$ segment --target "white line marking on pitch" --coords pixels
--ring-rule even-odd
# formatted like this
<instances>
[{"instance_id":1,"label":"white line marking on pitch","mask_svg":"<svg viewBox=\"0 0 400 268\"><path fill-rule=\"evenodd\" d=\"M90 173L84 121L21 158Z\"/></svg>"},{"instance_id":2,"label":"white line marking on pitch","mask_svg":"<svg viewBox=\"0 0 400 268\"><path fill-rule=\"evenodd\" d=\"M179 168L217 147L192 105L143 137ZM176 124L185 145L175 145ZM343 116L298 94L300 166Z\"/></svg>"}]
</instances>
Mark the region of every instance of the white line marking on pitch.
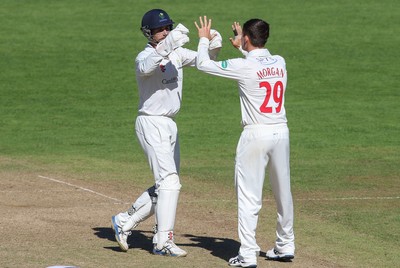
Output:
<instances>
[{"instance_id":1,"label":"white line marking on pitch","mask_svg":"<svg viewBox=\"0 0 400 268\"><path fill-rule=\"evenodd\" d=\"M298 199L294 198L294 201L335 201L354 200L389 200L400 199L400 196L396 196L392 197L352 197L332 198L304 198ZM231 199L233 200L220 200L206 199L208 200L203 200L187 201L184 203L189 203L208 202L231 202L235 200ZM274 199L266 198L268 199L263 199L264 203L266 201L274 201Z\"/></svg>"},{"instance_id":2,"label":"white line marking on pitch","mask_svg":"<svg viewBox=\"0 0 400 268\"><path fill-rule=\"evenodd\" d=\"M400 199L400 196L395 196L393 197L346 197L328 198L318 198L300 199L296 199L294 200L301 201L326 201L345 200L385 200Z\"/></svg>"},{"instance_id":3,"label":"white line marking on pitch","mask_svg":"<svg viewBox=\"0 0 400 268\"><path fill-rule=\"evenodd\" d=\"M101 196L115 201L119 203L126 204L126 203L121 200L105 195L98 192L94 191L93 190L82 187L66 182L52 178L39 175L38 177L49 180L55 182L63 184L80 189L84 191L85 191Z\"/></svg>"},{"instance_id":4,"label":"white line marking on pitch","mask_svg":"<svg viewBox=\"0 0 400 268\"><path fill-rule=\"evenodd\" d=\"M393 197L348 197L326 198L313 198L293 199L296 201L325 201L348 200L389 200L400 199L400 196L395 196ZM82 187L66 182L52 178L39 175L38 177L46 179L55 182L63 184L83 190L115 201L119 203L120 204L130 204L118 199L108 196L92 190ZM211 200L209 199L205 200L201 200L197 199L196 201L187 201L183 203L187 203L210 202L230 202L234 200ZM265 199L262 201L273 201L273 199Z\"/></svg>"}]
</instances>

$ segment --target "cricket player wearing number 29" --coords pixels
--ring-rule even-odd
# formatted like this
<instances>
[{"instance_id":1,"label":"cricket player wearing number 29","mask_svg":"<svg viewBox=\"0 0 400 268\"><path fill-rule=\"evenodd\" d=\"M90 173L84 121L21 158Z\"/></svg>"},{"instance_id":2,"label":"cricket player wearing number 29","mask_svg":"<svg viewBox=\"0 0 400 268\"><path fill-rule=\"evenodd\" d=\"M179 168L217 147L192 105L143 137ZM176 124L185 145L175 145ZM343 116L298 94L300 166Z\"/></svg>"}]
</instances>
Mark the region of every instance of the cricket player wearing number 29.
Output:
<instances>
[{"instance_id":1,"label":"cricket player wearing number 29","mask_svg":"<svg viewBox=\"0 0 400 268\"><path fill-rule=\"evenodd\" d=\"M289 133L284 104L287 79L287 74L285 61L281 56L273 55L264 47L269 36L269 23L259 19L252 19L243 24L243 30L239 23L235 22L232 26L236 39L230 39L232 44L244 54L245 58L240 58L217 62L212 60L207 53L212 36L210 32L211 20L205 16L199 19L199 25L195 22L200 38L198 48L197 68L206 73L238 81L243 130L237 146L235 165L235 183L238 205L238 233L241 244L238 255L229 260L229 265L236 267L257 267L257 259L260 249L256 242L255 236L259 212L262 205L262 192L265 174L265 170L268 165L270 182L277 205L277 212L276 239L274 248L267 251L266 258L271 260L284 261L289 261L294 258L295 247L294 242L293 221L294 217L290 181L289 152Z\"/></svg>"},{"instance_id":2,"label":"cricket player wearing number 29","mask_svg":"<svg viewBox=\"0 0 400 268\"><path fill-rule=\"evenodd\" d=\"M122 251L127 251L129 247L127 241L130 231L155 213L155 224L153 242L153 253L157 255L179 257L183 257L187 255L186 251L178 247L174 242L174 227L179 194L181 187L179 175L180 152L177 127L174 118L180 109L182 99L183 67L189 66L196 67L197 52L181 47L189 41L188 35L189 31L186 27L180 24L173 28L174 23L166 12L160 9L152 9L143 15L141 29L148 42L144 50L138 54L135 61L136 67L136 76L139 92L139 109L135 125L136 135L146 155L154 177L155 184L140 195L128 210L112 216L112 227L115 233L115 237ZM222 36L214 30L214 37L210 43L207 54L211 58L215 59L222 45Z\"/></svg>"}]
</instances>

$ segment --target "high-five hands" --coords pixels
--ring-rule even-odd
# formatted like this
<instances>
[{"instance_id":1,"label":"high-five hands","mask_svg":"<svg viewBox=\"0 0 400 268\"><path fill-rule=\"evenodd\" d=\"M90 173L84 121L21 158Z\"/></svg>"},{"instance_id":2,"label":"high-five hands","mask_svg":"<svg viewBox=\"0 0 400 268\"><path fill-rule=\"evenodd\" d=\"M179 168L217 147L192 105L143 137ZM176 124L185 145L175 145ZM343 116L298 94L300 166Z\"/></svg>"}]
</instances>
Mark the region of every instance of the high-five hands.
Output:
<instances>
[{"instance_id":1,"label":"high-five hands","mask_svg":"<svg viewBox=\"0 0 400 268\"><path fill-rule=\"evenodd\" d=\"M234 34L234 38L229 38L229 39L231 43L235 48L239 48L241 46L242 30L242 29L239 23L238 22L234 22L234 24L232 26L232 30Z\"/></svg>"},{"instance_id":2,"label":"high-five hands","mask_svg":"<svg viewBox=\"0 0 400 268\"><path fill-rule=\"evenodd\" d=\"M212 37L212 39L209 44L209 50L220 49L222 46L222 38L221 34L217 31L213 29L210 29L210 33Z\"/></svg>"},{"instance_id":3,"label":"high-five hands","mask_svg":"<svg viewBox=\"0 0 400 268\"><path fill-rule=\"evenodd\" d=\"M196 23L198 22L194 22L196 27L198 30L199 39L200 38L205 37L209 39L210 40L212 40L215 35L215 32L212 36L210 32L212 21L213 20L209 19L207 21L207 16L204 16L204 22L202 17L199 17L199 22L200 26Z\"/></svg>"},{"instance_id":4,"label":"high-five hands","mask_svg":"<svg viewBox=\"0 0 400 268\"><path fill-rule=\"evenodd\" d=\"M178 24L176 28L171 31L166 38L157 44L156 49L157 53L162 56L166 57L175 49L182 46L188 42L190 40L188 36L189 31L184 25L180 24Z\"/></svg>"},{"instance_id":5,"label":"high-five hands","mask_svg":"<svg viewBox=\"0 0 400 268\"><path fill-rule=\"evenodd\" d=\"M216 35L216 33L211 34L212 30L211 29L212 20L211 19L207 19L207 16L202 17L199 17L199 24L196 22L194 22L196 27L198 31L199 38L204 37L208 38L211 41ZM229 38L229 39L231 43L235 48L241 48L242 29L239 23L240 22L234 22L232 26L232 29L234 34L234 38Z\"/></svg>"}]
</instances>

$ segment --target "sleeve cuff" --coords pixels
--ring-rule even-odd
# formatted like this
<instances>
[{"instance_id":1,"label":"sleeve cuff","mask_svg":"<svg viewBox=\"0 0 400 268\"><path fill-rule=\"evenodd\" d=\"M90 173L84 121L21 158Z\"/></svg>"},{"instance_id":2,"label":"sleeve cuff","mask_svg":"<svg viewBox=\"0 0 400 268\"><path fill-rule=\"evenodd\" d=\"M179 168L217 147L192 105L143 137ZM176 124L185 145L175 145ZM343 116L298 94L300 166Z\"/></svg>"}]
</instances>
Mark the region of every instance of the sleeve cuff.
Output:
<instances>
[{"instance_id":1,"label":"sleeve cuff","mask_svg":"<svg viewBox=\"0 0 400 268\"><path fill-rule=\"evenodd\" d=\"M209 40L209 39L205 37L201 37L199 41L199 45L204 45L209 46L210 41Z\"/></svg>"}]
</instances>

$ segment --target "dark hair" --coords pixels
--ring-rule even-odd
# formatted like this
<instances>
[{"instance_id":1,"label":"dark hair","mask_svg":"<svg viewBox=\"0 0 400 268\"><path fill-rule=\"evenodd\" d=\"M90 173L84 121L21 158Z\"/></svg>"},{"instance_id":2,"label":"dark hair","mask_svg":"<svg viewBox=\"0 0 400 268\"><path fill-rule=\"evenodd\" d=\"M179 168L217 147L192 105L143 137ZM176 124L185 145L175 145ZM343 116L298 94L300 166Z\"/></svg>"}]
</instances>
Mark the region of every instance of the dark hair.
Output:
<instances>
[{"instance_id":1,"label":"dark hair","mask_svg":"<svg viewBox=\"0 0 400 268\"><path fill-rule=\"evenodd\" d=\"M264 47L267 42L267 40L269 36L269 24L266 22L260 19L251 19L244 23L242 32L244 36L248 36L253 46L260 47Z\"/></svg>"}]
</instances>

